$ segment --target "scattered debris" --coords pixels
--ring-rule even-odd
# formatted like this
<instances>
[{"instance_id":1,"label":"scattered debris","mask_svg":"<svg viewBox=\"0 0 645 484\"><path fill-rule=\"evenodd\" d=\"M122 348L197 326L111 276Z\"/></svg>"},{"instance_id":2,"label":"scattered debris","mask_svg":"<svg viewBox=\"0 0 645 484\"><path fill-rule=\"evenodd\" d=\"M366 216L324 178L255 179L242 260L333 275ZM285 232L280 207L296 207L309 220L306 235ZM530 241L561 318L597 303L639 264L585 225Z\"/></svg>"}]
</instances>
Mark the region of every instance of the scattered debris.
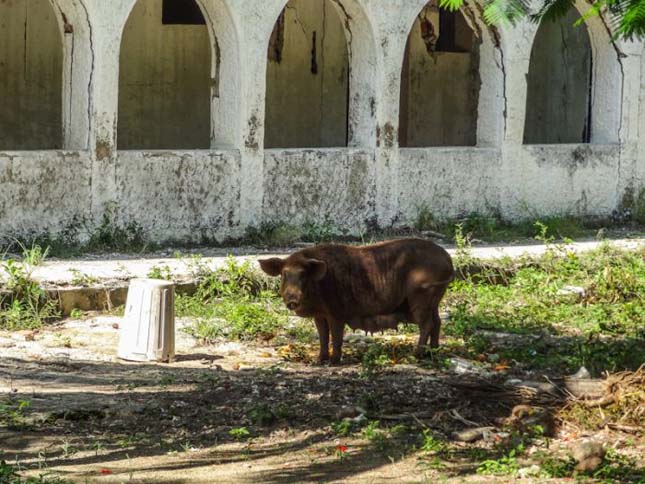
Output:
<instances>
[{"instance_id":1,"label":"scattered debris","mask_svg":"<svg viewBox=\"0 0 645 484\"><path fill-rule=\"evenodd\" d=\"M600 442L589 440L583 440L575 445L572 449L571 453L573 458L577 461L576 470L581 471L595 471L602 463L606 452L602 443Z\"/></svg>"}]
</instances>

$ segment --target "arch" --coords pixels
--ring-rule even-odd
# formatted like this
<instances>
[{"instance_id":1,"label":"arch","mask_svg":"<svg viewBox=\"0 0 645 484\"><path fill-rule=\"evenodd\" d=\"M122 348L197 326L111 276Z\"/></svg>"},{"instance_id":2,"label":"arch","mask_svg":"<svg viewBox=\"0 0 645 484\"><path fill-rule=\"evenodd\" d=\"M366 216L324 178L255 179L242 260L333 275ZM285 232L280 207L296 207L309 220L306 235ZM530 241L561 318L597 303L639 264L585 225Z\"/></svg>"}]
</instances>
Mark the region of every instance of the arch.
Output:
<instances>
[{"instance_id":1,"label":"arch","mask_svg":"<svg viewBox=\"0 0 645 484\"><path fill-rule=\"evenodd\" d=\"M0 107L0 150L60 149L63 145L62 102L63 46L61 33L54 9L48 0L6 0L0 3L0 63Z\"/></svg>"},{"instance_id":2,"label":"arch","mask_svg":"<svg viewBox=\"0 0 645 484\"><path fill-rule=\"evenodd\" d=\"M402 66L399 118L399 146L405 147L454 146L495 146L501 141L505 105L502 42L499 32L482 21L477 10L467 5L455 13L439 7L437 0L431 0L420 9L409 30Z\"/></svg>"},{"instance_id":3,"label":"arch","mask_svg":"<svg viewBox=\"0 0 645 484\"><path fill-rule=\"evenodd\" d=\"M527 83L526 114L524 136L524 144L577 143L585 143L590 141L590 114L592 77L591 42L585 25L576 28L572 25L578 17L573 10L557 22L542 21L535 36L531 52Z\"/></svg>"},{"instance_id":4,"label":"arch","mask_svg":"<svg viewBox=\"0 0 645 484\"><path fill-rule=\"evenodd\" d=\"M189 2L178 0L137 0L126 21L121 40L119 68L119 90L117 139L119 149L209 149L212 142L211 91L218 81L212 79L212 51L216 41L210 37L212 30L208 28L203 9L193 0Z\"/></svg>"},{"instance_id":5,"label":"arch","mask_svg":"<svg viewBox=\"0 0 645 484\"><path fill-rule=\"evenodd\" d=\"M238 147L241 138L240 77L240 53L239 34L228 4L223 0L197 0L205 18L211 41L211 148L228 149Z\"/></svg>"},{"instance_id":6,"label":"arch","mask_svg":"<svg viewBox=\"0 0 645 484\"><path fill-rule=\"evenodd\" d=\"M375 74L377 67L376 50L372 26L362 6L355 0L292 0L286 2L274 25L267 47L267 89L265 101L265 144L267 148L351 146L356 147L374 147L376 140L376 115Z\"/></svg>"},{"instance_id":7,"label":"arch","mask_svg":"<svg viewBox=\"0 0 645 484\"><path fill-rule=\"evenodd\" d=\"M618 44L613 40L611 29L602 17L591 17L579 26L572 25L589 7L583 2L578 1L565 17L557 23L542 22L534 34L527 83L527 108L524 135L524 143L587 143L605 144L619 142L620 135L623 76ZM540 79L544 79L542 64L546 64L543 51L553 51L563 45L563 39L567 44L568 64L558 63L558 58L550 60L550 68L567 75L560 76L559 89L570 93L569 99L562 99L561 95L551 93L551 100L545 93L549 90ZM540 49L541 44L548 43L555 44L547 49ZM550 72L548 78L557 77ZM545 114L549 109L555 114Z\"/></svg>"}]
</instances>

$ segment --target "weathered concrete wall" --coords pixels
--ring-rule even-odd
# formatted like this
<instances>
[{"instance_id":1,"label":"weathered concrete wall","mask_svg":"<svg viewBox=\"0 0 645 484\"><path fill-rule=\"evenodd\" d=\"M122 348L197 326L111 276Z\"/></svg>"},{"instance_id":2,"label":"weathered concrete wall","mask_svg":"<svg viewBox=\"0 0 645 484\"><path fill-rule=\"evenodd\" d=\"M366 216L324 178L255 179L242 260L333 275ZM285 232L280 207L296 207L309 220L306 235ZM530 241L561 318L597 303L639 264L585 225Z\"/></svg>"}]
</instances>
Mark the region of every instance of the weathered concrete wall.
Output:
<instances>
[{"instance_id":1,"label":"weathered concrete wall","mask_svg":"<svg viewBox=\"0 0 645 484\"><path fill-rule=\"evenodd\" d=\"M514 161L504 163L505 169L503 176L505 186L500 195L500 212L512 219L534 219L544 215L607 216L619 205L622 194L614 189L606 189L620 174L620 148L615 145L527 145L504 153L504 157Z\"/></svg>"},{"instance_id":2,"label":"weathered concrete wall","mask_svg":"<svg viewBox=\"0 0 645 484\"><path fill-rule=\"evenodd\" d=\"M197 149L210 147L210 129L211 51L207 25L162 25L162 0L139 0L132 11L124 29L120 55L118 149Z\"/></svg>"},{"instance_id":3,"label":"weathered concrete wall","mask_svg":"<svg viewBox=\"0 0 645 484\"><path fill-rule=\"evenodd\" d=\"M5 0L0 3L0 149L52 149L61 148L63 139L62 122L62 69L63 47L61 35L53 8L48 0Z\"/></svg>"},{"instance_id":4,"label":"weathered concrete wall","mask_svg":"<svg viewBox=\"0 0 645 484\"><path fill-rule=\"evenodd\" d=\"M358 233L375 220L375 166L373 153L351 149L319 149L317 150L270 150L265 152L264 215L267 220L300 224L308 222L330 222L336 226Z\"/></svg>"},{"instance_id":5,"label":"weathered concrete wall","mask_svg":"<svg viewBox=\"0 0 645 484\"><path fill-rule=\"evenodd\" d=\"M501 157L498 150L485 148L472 149L468 148L439 148L431 150L410 148L400 150L400 201L402 221L412 223L421 210L427 210L438 218L449 217L471 213L491 213L499 204L499 191L498 174L502 168Z\"/></svg>"},{"instance_id":6,"label":"weathered concrete wall","mask_svg":"<svg viewBox=\"0 0 645 484\"><path fill-rule=\"evenodd\" d=\"M320 147L338 147L347 145L347 116L349 69L347 42L341 18L331 1L290 0L276 23L268 50L265 148Z\"/></svg>"},{"instance_id":7,"label":"weathered concrete wall","mask_svg":"<svg viewBox=\"0 0 645 484\"><path fill-rule=\"evenodd\" d=\"M92 195L91 178L91 161L88 153L57 151L14 151L12 152L0 152L0 241L4 242L11 237L25 238L30 236L51 234L53 238L63 238L66 230L71 227L80 228L89 213Z\"/></svg>"},{"instance_id":8,"label":"weathered concrete wall","mask_svg":"<svg viewBox=\"0 0 645 484\"><path fill-rule=\"evenodd\" d=\"M457 42L452 51L442 51L439 11L434 2L426 7L415 21L408 41L402 75L401 98L400 145L407 147L448 146L471 146L477 143L477 114L480 83L478 46L473 33L460 12L455 13L455 35ZM451 32L445 31L444 36L448 36Z\"/></svg>"},{"instance_id":9,"label":"weathered concrete wall","mask_svg":"<svg viewBox=\"0 0 645 484\"><path fill-rule=\"evenodd\" d=\"M526 124L523 141L528 144L551 143L578 143L588 141L590 137L589 114L591 88L591 45L586 26L574 27L574 22L581 16L573 9L568 15L556 22L542 21L533 44L528 75Z\"/></svg>"},{"instance_id":10,"label":"weathered concrete wall","mask_svg":"<svg viewBox=\"0 0 645 484\"><path fill-rule=\"evenodd\" d=\"M236 151L219 152L203 150L186 152L140 151L120 151L118 158L106 163L91 160L87 152L39 151L0 153L0 244L11 238L25 239L35 236L48 236L53 239L86 240L103 221L103 214L109 214L109 223L116 227L136 227L147 239L160 242L173 241L205 242L240 235L239 217L240 185L240 154ZM110 193L99 193L102 186L96 179L96 173L109 173L115 183ZM109 200L109 210L93 214L94 198L100 196Z\"/></svg>"},{"instance_id":11,"label":"weathered concrete wall","mask_svg":"<svg viewBox=\"0 0 645 484\"><path fill-rule=\"evenodd\" d=\"M406 44L415 21L428 2L424 0L330 0L342 24L348 55L347 148L327 149L265 150L265 136L277 123L266 116L267 51L276 21L288 0L198 0L205 17L210 54L209 79L216 79L204 101L211 115L199 125L210 126L210 149L201 151L118 151L116 134L123 119L119 109L120 50L126 23L147 0L52 0L63 39L63 106L64 146L76 152L13 151L0 155L0 238L60 232L72 222L87 235L111 209L119 225L136 222L152 240L200 241L241 235L247 227L269 220L296 222L329 220L340 228L357 233L370 223L386 227L411 221L422 206L441 218L467 212L494 212L510 219L532 218L565 213L608 215L621 207L626 194L641 187L645 178L643 130L643 43L613 41L604 19L591 19L588 28L593 57L590 145L523 145L527 111L527 82L531 53L538 26L528 21L498 28L485 27L477 4L470 4L464 16L478 41L480 88L478 94L476 127L477 147L399 149L402 68ZM277 119L282 130L288 120ZM163 119L149 119L156 127Z\"/></svg>"},{"instance_id":12,"label":"weathered concrete wall","mask_svg":"<svg viewBox=\"0 0 645 484\"><path fill-rule=\"evenodd\" d=\"M201 243L225 238L239 234L240 179L240 152L230 151L151 152L120 152L115 166L116 188L113 199L119 208L120 224L136 223L150 239L159 241L188 240Z\"/></svg>"}]
</instances>

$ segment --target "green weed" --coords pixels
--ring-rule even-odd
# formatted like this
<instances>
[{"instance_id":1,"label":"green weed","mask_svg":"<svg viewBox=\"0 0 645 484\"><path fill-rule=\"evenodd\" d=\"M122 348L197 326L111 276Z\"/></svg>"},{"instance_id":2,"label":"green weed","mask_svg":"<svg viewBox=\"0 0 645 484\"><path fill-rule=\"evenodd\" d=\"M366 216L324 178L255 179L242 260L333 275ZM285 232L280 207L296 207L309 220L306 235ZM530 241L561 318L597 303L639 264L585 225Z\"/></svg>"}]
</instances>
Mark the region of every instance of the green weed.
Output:
<instances>
[{"instance_id":1,"label":"green weed","mask_svg":"<svg viewBox=\"0 0 645 484\"><path fill-rule=\"evenodd\" d=\"M422 434L422 442L419 449L425 452L429 452L438 453L443 452L447 449L445 442L442 441L435 438L431 430L425 429Z\"/></svg>"},{"instance_id":2,"label":"green weed","mask_svg":"<svg viewBox=\"0 0 645 484\"><path fill-rule=\"evenodd\" d=\"M52 473L47 473L41 474L37 477L22 477L19 473L22 469L16 465L11 465L4 461L0 461L0 483L5 484L74 484L71 480L64 479Z\"/></svg>"},{"instance_id":3,"label":"green weed","mask_svg":"<svg viewBox=\"0 0 645 484\"><path fill-rule=\"evenodd\" d=\"M498 459L493 460L491 459L485 460L478 466L477 471L478 474L487 475L515 475L519 469L519 465L516 459L517 451L513 448L508 454Z\"/></svg>"},{"instance_id":4,"label":"green weed","mask_svg":"<svg viewBox=\"0 0 645 484\"><path fill-rule=\"evenodd\" d=\"M95 277L89 275L79 270L71 267L68 271L72 274L71 284L75 286L89 287L90 286L98 283L99 279Z\"/></svg>"},{"instance_id":5,"label":"green weed","mask_svg":"<svg viewBox=\"0 0 645 484\"><path fill-rule=\"evenodd\" d=\"M450 324L444 328L447 334L468 340L472 352L496 352L505 360L515 360L532 368L551 369L560 372L575 371L583 364L596 375L604 371L635 370L645 359L645 300L641 297L645 292L645 249L625 251L603 245L598 249L587 253L577 254L566 251L557 246L540 258L522 262L523 267L509 269L500 283L487 277L465 274L465 280L455 281L448 292L445 301L450 311ZM528 335L524 338L514 338L492 344L487 336L481 335L481 330ZM568 286L580 287L584 291L579 295L561 291ZM536 339L530 338L529 334L542 336Z\"/></svg>"},{"instance_id":6,"label":"green weed","mask_svg":"<svg viewBox=\"0 0 645 484\"><path fill-rule=\"evenodd\" d=\"M44 249L39 245L35 243L29 248L22 246L23 252L23 263L28 264L32 266L38 266L42 264L48 256L50 248L48 246Z\"/></svg>"},{"instance_id":7,"label":"green weed","mask_svg":"<svg viewBox=\"0 0 645 484\"><path fill-rule=\"evenodd\" d=\"M0 266L8 276L5 288L10 292L5 295L0 295L0 328L12 330L23 329L32 329L40 327L45 323L60 317L60 313L55 302L49 299L46 293L37 282L32 279L31 273L25 265L10 259L0 262Z\"/></svg>"},{"instance_id":8,"label":"green weed","mask_svg":"<svg viewBox=\"0 0 645 484\"><path fill-rule=\"evenodd\" d=\"M251 434L250 434L249 430L245 427L241 427L237 428L234 428L228 431L229 435L233 437L238 440L245 440L249 438Z\"/></svg>"},{"instance_id":9,"label":"green weed","mask_svg":"<svg viewBox=\"0 0 645 484\"><path fill-rule=\"evenodd\" d=\"M30 401L21 399L16 400L10 397L6 402L0 403L0 422L11 430L18 430L23 429L29 426L28 422L26 418L27 411L31 404Z\"/></svg>"},{"instance_id":10,"label":"green weed","mask_svg":"<svg viewBox=\"0 0 645 484\"><path fill-rule=\"evenodd\" d=\"M153 279L167 280L169 281L173 280L173 275L170 267L166 264L163 265L155 265L148 271L147 276L148 278Z\"/></svg>"}]
</instances>

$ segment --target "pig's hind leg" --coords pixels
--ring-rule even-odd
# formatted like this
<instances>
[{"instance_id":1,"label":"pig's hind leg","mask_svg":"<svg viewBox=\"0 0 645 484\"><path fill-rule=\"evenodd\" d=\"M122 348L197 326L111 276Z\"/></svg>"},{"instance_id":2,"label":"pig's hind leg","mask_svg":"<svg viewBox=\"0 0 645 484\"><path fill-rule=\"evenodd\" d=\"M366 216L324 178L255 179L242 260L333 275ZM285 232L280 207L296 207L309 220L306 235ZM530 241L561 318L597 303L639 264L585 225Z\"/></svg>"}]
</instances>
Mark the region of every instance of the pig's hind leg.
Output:
<instances>
[{"instance_id":1,"label":"pig's hind leg","mask_svg":"<svg viewBox=\"0 0 645 484\"><path fill-rule=\"evenodd\" d=\"M445 291L445 287L429 287L431 288L420 289L416 291L408 298L412 322L419 326L419 338L417 347L414 354L418 357L422 357L430 338L430 348L438 347L441 322L438 311L438 304Z\"/></svg>"}]
</instances>

